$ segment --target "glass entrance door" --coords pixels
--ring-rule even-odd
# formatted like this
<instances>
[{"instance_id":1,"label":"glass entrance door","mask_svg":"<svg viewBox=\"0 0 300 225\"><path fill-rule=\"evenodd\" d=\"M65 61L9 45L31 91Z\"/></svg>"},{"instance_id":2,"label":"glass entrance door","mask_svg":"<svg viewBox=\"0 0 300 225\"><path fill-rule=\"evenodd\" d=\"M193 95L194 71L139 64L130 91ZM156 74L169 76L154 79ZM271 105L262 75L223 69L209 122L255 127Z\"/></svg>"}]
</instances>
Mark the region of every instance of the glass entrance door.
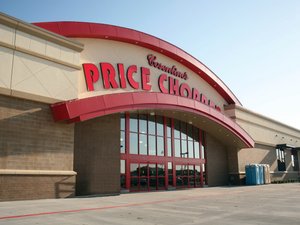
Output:
<instances>
[{"instance_id":1,"label":"glass entrance door","mask_svg":"<svg viewBox=\"0 0 300 225\"><path fill-rule=\"evenodd\" d=\"M130 166L130 190L133 191L152 191L166 188L165 183L165 167L163 164L147 163L131 163Z\"/></svg>"},{"instance_id":2,"label":"glass entrance door","mask_svg":"<svg viewBox=\"0 0 300 225\"><path fill-rule=\"evenodd\" d=\"M201 178L203 173L201 172L200 167L199 165L176 165L176 187L179 188L189 188L200 187L202 182Z\"/></svg>"}]
</instances>

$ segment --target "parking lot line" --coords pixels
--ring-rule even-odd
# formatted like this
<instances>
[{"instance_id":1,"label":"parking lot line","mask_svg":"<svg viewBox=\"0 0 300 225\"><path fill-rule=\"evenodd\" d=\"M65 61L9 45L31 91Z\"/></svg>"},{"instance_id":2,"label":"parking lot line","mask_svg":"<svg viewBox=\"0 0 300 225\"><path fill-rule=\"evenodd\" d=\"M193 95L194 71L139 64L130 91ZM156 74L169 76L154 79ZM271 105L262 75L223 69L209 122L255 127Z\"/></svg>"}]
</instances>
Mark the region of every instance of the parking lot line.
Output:
<instances>
[{"instance_id":1,"label":"parking lot line","mask_svg":"<svg viewBox=\"0 0 300 225\"><path fill-rule=\"evenodd\" d=\"M156 201L143 202L139 203L134 203L118 205L105 206L101 207L87 208L75 209L71 210L67 210L55 211L26 214L17 215L5 216L0 217L0 220L5 220L30 217L35 217L49 215L60 214L69 213L73 213L87 211L93 211L102 210L119 208L132 207L145 205L158 204L168 202L173 202L187 200L195 199L195 197L191 197L193 196L189 197L183 197L179 198L162 200Z\"/></svg>"}]
</instances>

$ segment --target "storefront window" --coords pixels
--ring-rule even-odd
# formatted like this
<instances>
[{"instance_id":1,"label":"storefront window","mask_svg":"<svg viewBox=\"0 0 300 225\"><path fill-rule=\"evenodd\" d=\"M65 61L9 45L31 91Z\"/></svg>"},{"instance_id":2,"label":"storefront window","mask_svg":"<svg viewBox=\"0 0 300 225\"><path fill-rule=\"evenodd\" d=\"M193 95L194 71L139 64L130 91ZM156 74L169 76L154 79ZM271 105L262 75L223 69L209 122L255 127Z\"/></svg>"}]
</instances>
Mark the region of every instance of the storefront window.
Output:
<instances>
[{"instance_id":1,"label":"storefront window","mask_svg":"<svg viewBox=\"0 0 300 225\"><path fill-rule=\"evenodd\" d=\"M188 143L188 157L190 158L194 158L194 144L192 140L189 140Z\"/></svg>"},{"instance_id":2,"label":"storefront window","mask_svg":"<svg viewBox=\"0 0 300 225\"><path fill-rule=\"evenodd\" d=\"M146 134L147 132L147 116L145 115L140 115L139 118L139 133L141 133Z\"/></svg>"},{"instance_id":3,"label":"storefront window","mask_svg":"<svg viewBox=\"0 0 300 225\"><path fill-rule=\"evenodd\" d=\"M180 121L176 120L174 122L174 138L178 138L179 140L180 136Z\"/></svg>"},{"instance_id":4,"label":"storefront window","mask_svg":"<svg viewBox=\"0 0 300 225\"><path fill-rule=\"evenodd\" d=\"M147 155L147 135L143 134L140 134L139 137L139 148L140 152L138 152L142 155Z\"/></svg>"},{"instance_id":5,"label":"storefront window","mask_svg":"<svg viewBox=\"0 0 300 225\"><path fill-rule=\"evenodd\" d=\"M121 116L120 121L120 130L125 131L125 116L126 115L122 114L121 114L120 118Z\"/></svg>"},{"instance_id":6,"label":"storefront window","mask_svg":"<svg viewBox=\"0 0 300 225\"><path fill-rule=\"evenodd\" d=\"M187 131L188 141L192 141L194 139L193 134L193 126L190 124L188 124L187 127Z\"/></svg>"},{"instance_id":7,"label":"storefront window","mask_svg":"<svg viewBox=\"0 0 300 225\"><path fill-rule=\"evenodd\" d=\"M180 124L181 128L181 138L182 140L186 140L187 137L186 132L186 123L185 122L181 122Z\"/></svg>"},{"instance_id":8,"label":"storefront window","mask_svg":"<svg viewBox=\"0 0 300 225\"><path fill-rule=\"evenodd\" d=\"M194 141L194 150L195 156L194 154L195 158L199 159L200 157L199 146L199 142L198 141Z\"/></svg>"},{"instance_id":9,"label":"storefront window","mask_svg":"<svg viewBox=\"0 0 300 225\"><path fill-rule=\"evenodd\" d=\"M131 133L132 132L137 132L138 130L138 122L137 117L138 116L134 115L131 117L130 118L129 122L130 120L130 125L129 125Z\"/></svg>"},{"instance_id":10,"label":"storefront window","mask_svg":"<svg viewBox=\"0 0 300 225\"><path fill-rule=\"evenodd\" d=\"M180 139L175 139L174 143L175 153L175 157L181 157L181 152L180 147L181 149L180 144Z\"/></svg>"},{"instance_id":11,"label":"storefront window","mask_svg":"<svg viewBox=\"0 0 300 225\"><path fill-rule=\"evenodd\" d=\"M162 137L157 137L157 155L160 156L164 156L164 138Z\"/></svg>"},{"instance_id":12,"label":"storefront window","mask_svg":"<svg viewBox=\"0 0 300 225\"><path fill-rule=\"evenodd\" d=\"M148 124L149 134L155 135L156 131L155 120L155 116L150 115L149 117Z\"/></svg>"},{"instance_id":13,"label":"storefront window","mask_svg":"<svg viewBox=\"0 0 300 225\"><path fill-rule=\"evenodd\" d=\"M156 155L156 145L155 136L151 136L153 135L149 136L149 155Z\"/></svg>"},{"instance_id":14,"label":"storefront window","mask_svg":"<svg viewBox=\"0 0 300 225\"><path fill-rule=\"evenodd\" d=\"M167 138L167 153L170 158L172 155L172 145L171 138Z\"/></svg>"},{"instance_id":15,"label":"storefront window","mask_svg":"<svg viewBox=\"0 0 300 225\"><path fill-rule=\"evenodd\" d=\"M167 120L166 126L167 124L167 137L170 138L171 138L171 129L172 131L171 123L171 119L168 119L167 117L166 122Z\"/></svg>"},{"instance_id":16,"label":"storefront window","mask_svg":"<svg viewBox=\"0 0 300 225\"><path fill-rule=\"evenodd\" d=\"M190 124L185 122L157 115L133 114L127 114L121 115L121 130L120 134L121 154L121 188L127 187L131 191L147 191L165 189L169 187L184 188L201 187L205 182L205 151L204 136L202 131ZM130 163L130 169L126 174L125 167L125 162ZM125 152L125 143L128 148ZM127 120L129 127L126 128ZM168 162L164 161L168 158ZM126 144L126 139L129 142Z\"/></svg>"},{"instance_id":17,"label":"storefront window","mask_svg":"<svg viewBox=\"0 0 300 225\"><path fill-rule=\"evenodd\" d=\"M160 136L164 136L164 130L163 117L159 116L157 116L157 121L156 119L157 125L157 135Z\"/></svg>"},{"instance_id":18,"label":"storefront window","mask_svg":"<svg viewBox=\"0 0 300 225\"><path fill-rule=\"evenodd\" d=\"M138 154L138 138L137 133L130 133L130 154Z\"/></svg>"},{"instance_id":19,"label":"storefront window","mask_svg":"<svg viewBox=\"0 0 300 225\"><path fill-rule=\"evenodd\" d=\"M182 143L181 150L181 157L183 158L187 158L188 156L187 145L187 141L186 140L182 140L181 143Z\"/></svg>"}]
</instances>

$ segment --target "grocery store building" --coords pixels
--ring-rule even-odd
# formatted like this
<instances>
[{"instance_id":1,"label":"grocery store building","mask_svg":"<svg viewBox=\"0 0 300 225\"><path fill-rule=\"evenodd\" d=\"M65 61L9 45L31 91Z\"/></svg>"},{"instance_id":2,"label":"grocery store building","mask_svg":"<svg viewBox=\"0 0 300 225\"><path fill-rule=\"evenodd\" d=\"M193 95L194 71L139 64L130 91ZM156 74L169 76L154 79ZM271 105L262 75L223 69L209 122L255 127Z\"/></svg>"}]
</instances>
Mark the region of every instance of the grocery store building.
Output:
<instances>
[{"instance_id":1,"label":"grocery store building","mask_svg":"<svg viewBox=\"0 0 300 225\"><path fill-rule=\"evenodd\" d=\"M268 164L271 169L271 181L299 180L300 131L244 108L238 99L216 74L199 61L181 49L161 39L132 29L102 24L79 22L51 22L30 24L0 13L0 201L24 199L59 198L84 195L102 195L141 191L172 190L184 188L197 188L233 184L245 184L245 165L252 163Z\"/></svg>"}]
</instances>

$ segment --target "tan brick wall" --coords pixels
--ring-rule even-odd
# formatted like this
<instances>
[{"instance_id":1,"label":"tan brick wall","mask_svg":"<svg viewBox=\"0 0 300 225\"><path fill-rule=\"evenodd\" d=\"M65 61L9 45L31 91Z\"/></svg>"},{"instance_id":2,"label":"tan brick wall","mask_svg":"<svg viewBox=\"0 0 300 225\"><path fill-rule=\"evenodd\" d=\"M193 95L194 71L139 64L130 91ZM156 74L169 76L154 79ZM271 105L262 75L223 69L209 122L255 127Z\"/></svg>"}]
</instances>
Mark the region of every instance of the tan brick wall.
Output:
<instances>
[{"instance_id":1,"label":"tan brick wall","mask_svg":"<svg viewBox=\"0 0 300 225\"><path fill-rule=\"evenodd\" d=\"M8 171L29 171L26 175L18 175L0 174L0 200L30 199L64 197L74 194L74 187L70 188L72 184L68 184L68 190L66 194L57 193L56 186L68 178L74 186L75 179L75 175L66 176L44 175L30 175L30 171L53 171L73 171L74 125L70 124L57 123L53 121L50 109L48 104L39 103L0 95L0 167L1 173Z\"/></svg>"},{"instance_id":2,"label":"tan brick wall","mask_svg":"<svg viewBox=\"0 0 300 225\"><path fill-rule=\"evenodd\" d=\"M218 140L211 136L212 135L207 134L206 136L207 154L207 162L208 182L208 186L228 185L228 159L226 147L219 142Z\"/></svg>"},{"instance_id":3,"label":"tan brick wall","mask_svg":"<svg viewBox=\"0 0 300 225\"><path fill-rule=\"evenodd\" d=\"M227 147L228 164L228 172L230 173L234 173L238 172L238 151L240 150L235 147Z\"/></svg>"},{"instance_id":4,"label":"tan brick wall","mask_svg":"<svg viewBox=\"0 0 300 225\"><path fill-rule=\"evenodd\" d=\"M18 99L1 95L0 96L0 169L47 170L73 170L74 126L73 124L54 123L49 106L50 105L41 103Z\"/></svg>"},{"instance_id":5,"label":"tan brick wall","mask_svg":"<svg viewBox=\"0 0 300 225\"><path fill-rule=\"evenodd\" d=\"M241 181L239 175L239 170L238 153L239 149L238 149L235 147L227 147L228 163L228 181L230 185L238 185L243 183L245 181Z\"/></svg>"},{"instance_id":6,"label":"tan brick wall","mask_svg":"<svg viewBox=\"0 0 300 225\"><path fill-rule=\"evenodd\" d=\"M31 199L37 199L60 198L64 198L74 196L75 190L75 176L55 176L23 175L2 175L0 178L0 185L1 183L0 192L0 201L20 200Z\"/></svg>"},{"instance_id":7,"label":"tan brick wall","mask_svg":"<svg viewBox=\"0 0 300 225\"><path fill-rule=\"evenodd\" d=\"M76 188L76 194L79 195L107 194L120 193L120 123L119 114L106 116L75 124L75 155L74 166L77 173Z\"/></svg>"}]
</instances>

